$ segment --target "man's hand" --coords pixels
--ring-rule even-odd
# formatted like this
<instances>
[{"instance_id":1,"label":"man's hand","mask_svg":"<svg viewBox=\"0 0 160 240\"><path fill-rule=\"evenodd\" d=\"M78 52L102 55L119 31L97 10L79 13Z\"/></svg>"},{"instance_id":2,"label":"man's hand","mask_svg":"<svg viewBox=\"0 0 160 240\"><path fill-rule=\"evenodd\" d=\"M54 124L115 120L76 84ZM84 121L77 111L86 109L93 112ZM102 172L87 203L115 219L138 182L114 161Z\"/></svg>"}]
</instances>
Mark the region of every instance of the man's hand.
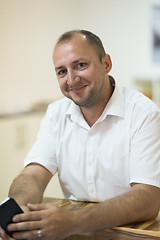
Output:
<instances>
[{"instance_id":1,"label":"man's hand","mask_svg":"<svg viewBox=\"0 0 160 240\"><path fill-rule=\"evenodd\" d=\"M12 240L14 239L7 234L6 233L2 227L0 227L0 238L4 240ZM24 206L21 206L21 209L25 212L29 212L30 211L28 207Z\"/></svg>"},{"instance_id":2,"label":"man's hand","mask_svg":"<svg viewBox=\"0 0 160 240\"><path fill-rule=\"evenodd\" d=\"M14 223L9 225L8 226L8 230L13 231L13 237L16 239L22 239L37 238L38 236L38 230L41 230L42 235L41 239L45 238L46 239L56 239L56 240L65 238L69 235L73 234L73 229L76 229L73 219L74 215L73 212L65 210L54 205L50 203L46 204L28 204L27 206L30 210L31 211L23 214L16 215L13 219ZM15 232L17 231L25 231L23 232Z\"/></svg>"}]
</instances>

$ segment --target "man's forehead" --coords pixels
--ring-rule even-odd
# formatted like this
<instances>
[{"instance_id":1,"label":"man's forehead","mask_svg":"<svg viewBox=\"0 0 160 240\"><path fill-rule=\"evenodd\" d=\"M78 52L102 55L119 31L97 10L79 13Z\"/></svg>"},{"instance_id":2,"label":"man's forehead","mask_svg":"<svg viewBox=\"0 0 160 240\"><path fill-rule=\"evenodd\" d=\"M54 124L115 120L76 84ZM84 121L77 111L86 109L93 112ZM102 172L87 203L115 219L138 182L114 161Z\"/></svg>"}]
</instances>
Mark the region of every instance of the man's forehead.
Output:
<instances>
[{"instance_id":1,"label":"man's forehead","mask_svg":"<svg viewBox=\"0 0 160 240\"><path fill-rule=\"evenodd\" d=\"M80 56L78 57L84 57L81 55L86 55L87 49L88 51L91 46L89 46L86 40L86 37L82 35L78 34L81 36L76 36L71 39L70 40L61 42L56 45L53 52L53 59L55 60L60 59L67 56L64 54L71 56L75 54L79 54Z\"/></svg>"}]
</instances>

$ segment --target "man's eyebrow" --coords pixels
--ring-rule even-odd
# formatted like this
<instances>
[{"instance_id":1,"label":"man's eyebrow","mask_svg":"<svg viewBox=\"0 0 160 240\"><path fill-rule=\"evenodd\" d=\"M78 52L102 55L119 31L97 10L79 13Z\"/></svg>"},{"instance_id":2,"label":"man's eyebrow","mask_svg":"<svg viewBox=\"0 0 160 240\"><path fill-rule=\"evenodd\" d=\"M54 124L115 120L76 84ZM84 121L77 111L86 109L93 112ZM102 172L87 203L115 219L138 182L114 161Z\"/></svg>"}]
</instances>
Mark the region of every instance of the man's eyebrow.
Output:
<instances>
[{"instance_id":1,"label":"man's eyebrow","mask_svg":"<svg viewBox=\"0 0 160 240\"><path fill-rule=\"evenodd\" d=\"M60 67L55 67L56 72L58 70L59 70L63 68L63 66L58 66Z\"/></svg>"},{"instance_id":2,"label":"man's eyebrow","mask_svg":"<svg viewBox=\"0 0 160 240\"><path fill-rule=\"evenodd\" d=\"M86 58L78 58L80 59L76 59L76 60L71 63L74 64L75 64L81 61L86 61ZM55 69L56 71L61 69L65 67L63 66L58 66L60 67L55 67Z\"/></svg>"},{"instance_id":3,"label":"man's eyebrow","mask_svg":"<svg viewBox=\"0 0 160 240\"><path fill-rule=\"evenodd\" d=\"M76 59L76 60L72 62L75 63L82 61L86 60L85 61L87 60L85 58L78 58L80 59Z\"/></svg>"}]
</instances>

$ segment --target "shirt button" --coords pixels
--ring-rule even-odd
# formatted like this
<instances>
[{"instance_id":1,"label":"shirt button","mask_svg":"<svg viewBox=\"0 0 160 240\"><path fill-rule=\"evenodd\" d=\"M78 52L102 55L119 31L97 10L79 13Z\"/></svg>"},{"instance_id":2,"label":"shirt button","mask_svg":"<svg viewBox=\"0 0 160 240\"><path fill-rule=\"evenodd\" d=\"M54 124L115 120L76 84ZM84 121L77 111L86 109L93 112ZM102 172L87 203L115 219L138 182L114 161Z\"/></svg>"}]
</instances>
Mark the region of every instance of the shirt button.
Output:
<instances>
[{"instance_id":1,"label":"shirt button","mask_svg":"<svg viewBox=\"0 0 160 240\"><path fill-rule=\"evenodd\" d=\"M93 187L91 190L90 188L90 192L93 193L94 191Z\"/></svg>"},{"instance_id":2,"label":"shirt button","mask_svg":"<svg viewBox=\"0 0 160 240\"><path fill-rule=\"evenodd\" d=\"M88 178L89 183L90 182L92 181L92 177L90 175Z\"/></svg>"}]
</instances>

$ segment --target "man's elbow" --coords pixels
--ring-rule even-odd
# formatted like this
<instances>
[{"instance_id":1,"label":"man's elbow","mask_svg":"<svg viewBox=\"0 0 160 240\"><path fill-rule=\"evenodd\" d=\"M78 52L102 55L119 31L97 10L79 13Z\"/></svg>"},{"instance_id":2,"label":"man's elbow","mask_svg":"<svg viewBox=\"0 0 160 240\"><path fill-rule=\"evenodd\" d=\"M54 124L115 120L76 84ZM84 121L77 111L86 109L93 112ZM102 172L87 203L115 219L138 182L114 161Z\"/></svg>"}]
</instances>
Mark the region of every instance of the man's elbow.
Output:
<instances>
[{"instance_id":1,"label":"man's elbow","mask_svg":"<svg viewBox=\"0 0 160 240\"><path fill-rule=\"evenodd\" d=\"M142 218L140 219L143 221L152 220L156 218L157 218L158 215L160 210L160 188L154 186L142 184L136 184L133 186L134 190L139 190L137 191L141 192L141 201L139 198L140 202L139 214L140 214ZM141 211L140 209L141 207Z\"/></svg>"},{"instance_id":2,"label":"man's elbow","mask_svg":"<svg viewBox=\"0 0 160 240\"><path fill-rule=\"evenodd\" d=\"M144 221L153 220L157 218L160 212L160 203L153 205L148 208L144 213Z\"/></svg>"},{"instance_id":3,"label":"man's elbow","mask_svg":"<svg viewBox=\"0 0 160 240\"><path fill-rule=\"evenodd\" d=\"M150 214L150 220L157 218L159 214L160 208L159 206L157 207L153 210L152 211Z\"/></svg>"}]
</instances>

